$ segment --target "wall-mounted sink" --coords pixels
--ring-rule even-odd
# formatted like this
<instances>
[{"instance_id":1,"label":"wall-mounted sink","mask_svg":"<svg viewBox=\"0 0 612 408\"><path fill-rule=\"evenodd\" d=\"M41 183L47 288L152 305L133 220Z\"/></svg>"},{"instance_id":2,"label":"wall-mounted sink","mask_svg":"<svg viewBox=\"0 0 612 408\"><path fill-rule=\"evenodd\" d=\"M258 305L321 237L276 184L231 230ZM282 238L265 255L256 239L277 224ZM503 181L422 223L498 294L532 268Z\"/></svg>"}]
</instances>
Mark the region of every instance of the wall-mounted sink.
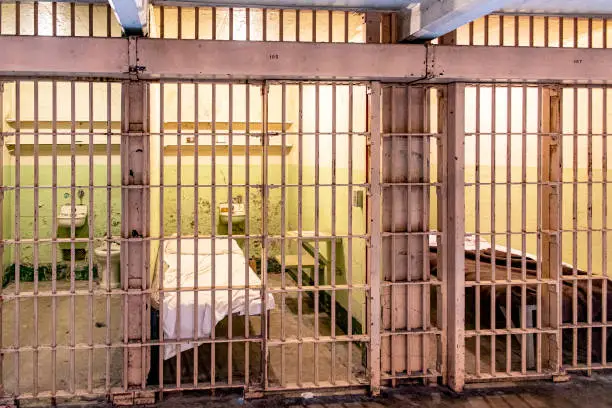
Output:
<instances>
[{"instance_id":1,"label":"wall-mounted sink","mask_svg":"<svg viewBox=\"0 0 612 408\"><path fill-rule=\"evenodd\" d=\"M76 228L82 227L85 223L87 216L88 210L87 205L75 205L74 210L70 204L61 206L57 219L58 223L58 227L65 228L70 228L73 220L74 220L75 229Z\"/></svg>"},{"instance_id":2,"label":"wall-mounted sink","mask_svg":"<svg viewBox=\"0 0 612 408\"><path fill-rule=\"evenodd\" d=\"M231 205L232 224L243 224L245 220L245 211L244 204L240 203L232 203L228 206L228 203L221 203L219 206L219 211L220 219L223 224L228 224L229 218L230 206Z\"/></svg>"}]
</instances>

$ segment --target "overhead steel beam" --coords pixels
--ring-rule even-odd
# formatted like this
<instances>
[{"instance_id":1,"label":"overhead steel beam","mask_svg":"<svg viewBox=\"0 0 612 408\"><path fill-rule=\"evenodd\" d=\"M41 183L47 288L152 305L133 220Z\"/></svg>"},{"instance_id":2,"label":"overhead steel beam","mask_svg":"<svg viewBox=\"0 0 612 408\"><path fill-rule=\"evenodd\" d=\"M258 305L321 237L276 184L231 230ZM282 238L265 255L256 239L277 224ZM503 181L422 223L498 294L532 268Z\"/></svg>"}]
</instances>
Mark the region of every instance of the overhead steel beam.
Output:
<instances>
[{"instance_id":1,"label":"overhead steel beam","mask_svg":"<svg viewBox=\"0 0 612 408\"><path fill-rule=\"evenodd\" d=\"M509 0L424 0L419 3L410 4L399 13L400 19L400 42L415 42L432 40L450 32L480 17L491 13L499 9L509 2Z\"/></svg>"},{"instance_id":2,"label":"overhead steel beam","mask_svg":"<svg viewBox=\"0 0 612 408\"><path fill-rule=\"evenodd\" d=\"M151 77L185 77L227 79L294 79L317 80L350 79L373 79L405 82L426 78L426 47L419 45L409 45L397 46L385 44L342 44L320 43L264 42L138 39L138 60L140 65L144 67L143 75Z\"/></svg>"},{"instance_id":3,"label":"overhead steel beam","mask_svg":"<svg viewBox=\"0 0 612 408\"><path fill-rule=\"evenodd\" d=\"M148 34L149 0L109 0L109 4L113 9L119 22L122 27L123 31L126 36L144 36Z\"/></svg>"},{"instance_id":4,"label":"overhead steel beam","mask_svg":"<svg viewBox=\"0 0 612 408\"><path fill-rule=\"evenodd\" d=\"M499 80L546 82L573 82L606 83L612 82L612 75L610 68L612 61L612 53L605 49L551 48L469 46L434 46L428 56L429 63L428 72L429 76L437 81L448 82L456 81L475 82L483 82Z\"/></svg>"},{"instance_id":5,"label":"overhead steel beam","mask_svg":"<svg viewBox=\"0 0 612 408\"><path fill-rule=\"evenodd\" d=\"M547 83L567 82L588 83L612 83L612 53L605 49L504 47L434 46L400 44L345 44L213 41L194 40L138 39L128 46L128 39L112 38L0 36L0 48L4 54L0 61L0 76L72 76L118 78L128 78L130 73L144 79L173 78L252 80L265 79L326 80L376 80L386 82L402 82L425 81L443 83L453 82L528 81Z\"/></svg>"},{"instance_id":6,"label":"overhead steel beam","mask_svg":"<svg viewBox=\"0 0 612 408\"><path fill-rule=\"evenodd\" d=\"M17 36L0 36L0 48L3 56L0 60L0 75L8 76L12 75L27 76L59 76L112 77L127 74L129 69L128 50L128 40L119 38L69 37Z\"/></svg>"}]
</instances>

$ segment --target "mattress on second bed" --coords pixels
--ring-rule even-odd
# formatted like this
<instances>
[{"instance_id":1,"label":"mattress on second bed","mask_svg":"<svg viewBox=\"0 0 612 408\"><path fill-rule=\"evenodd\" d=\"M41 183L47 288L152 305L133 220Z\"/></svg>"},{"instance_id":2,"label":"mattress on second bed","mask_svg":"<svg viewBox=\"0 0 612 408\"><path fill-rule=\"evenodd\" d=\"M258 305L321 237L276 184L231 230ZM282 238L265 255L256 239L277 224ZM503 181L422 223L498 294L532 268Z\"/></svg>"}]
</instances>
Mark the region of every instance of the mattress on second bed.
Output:
<instances>
[{"instance_id":1,"label":"mattress on second bed","mask_svg":"<svg viewBox=\"0 0 612 408\"><path fill-rule=\"evenodd\" d=\"M163 260L166 267L163 276L163 290L182 289L194 289L194 291L166 292L159 298L163 303L163 329L166 339L187 338L209 338L213 326L230 314L247 315L259 315L265 307L261 292L262 285L260 279L250 267L236 241L225 239L215 239L213 256L211 239L198 239L196 250L194 240L181 240L179 255L177 239L169 240L164 244ZM176 355L176 347L165 347L164 354L165 360ZM275 307L273 295L267 294L265 309L270 310ZM181 344L181 352L193 347L189 344ZM214 277L214 287L219 289L212 290ZM193 313L197 308L197 316Z\"/></svg>"}]
</instances>

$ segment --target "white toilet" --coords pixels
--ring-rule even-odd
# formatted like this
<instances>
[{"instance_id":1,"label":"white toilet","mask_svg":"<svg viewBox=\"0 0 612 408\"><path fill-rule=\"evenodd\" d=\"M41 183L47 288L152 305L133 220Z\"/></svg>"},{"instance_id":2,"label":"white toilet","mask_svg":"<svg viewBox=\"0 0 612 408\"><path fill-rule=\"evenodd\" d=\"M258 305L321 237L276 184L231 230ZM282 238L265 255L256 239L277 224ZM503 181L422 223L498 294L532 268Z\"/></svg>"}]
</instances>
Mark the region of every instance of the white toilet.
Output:
<instances>
[{"instance_id":1,"label":"white toilet","mask_svg":"<svg viewBox=\"0 0 612 408\"><path fill-rule=\"evenodd\" d=\"M107 279L110 279L110 288L115 288L119 287L121 283L120 270L120 243L111 242L110 245L106 243L94 249L94 255L97 266L98 274L100 278L100 287L104 289L107 285ZM107 270L107 255L110 251L110 257L109 270Z\"/></svg>"}]
</instances>

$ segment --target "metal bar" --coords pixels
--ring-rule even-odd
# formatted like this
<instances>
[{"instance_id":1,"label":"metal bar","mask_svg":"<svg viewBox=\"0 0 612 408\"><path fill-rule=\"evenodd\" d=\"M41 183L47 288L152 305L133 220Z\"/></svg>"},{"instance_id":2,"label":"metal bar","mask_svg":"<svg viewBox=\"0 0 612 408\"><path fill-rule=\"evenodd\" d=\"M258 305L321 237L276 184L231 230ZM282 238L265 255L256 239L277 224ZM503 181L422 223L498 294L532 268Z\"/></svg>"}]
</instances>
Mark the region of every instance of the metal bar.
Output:
<instances>
[{"instance_id":1,"label":"metal bar","mask_svg":"<svg viewBox=\"0 0 612 408\"><path fill-rule=\"evenodd\" d=\"M165 83L161 82L159 86L159 127L160 131L159 152L160 161L159 170L159 226L160 236L158 252L162 252L164 245L165 228L164 221L164 184L164 157L165 107ZM163 311L164 293L163 289L164 275L164 268L162 255L158 253L157 271L159 274L158 284L159 298L159 325L158 338L162 343L164 340L164 315ZM158 368L160 393L163 395L164 384L163 363L164 359L165 347L161 346L159 349ZM214 287L214 278L211 283ZM214 266L214 256L212 265ZM214 277L214 267L212 271ZM212 334L210 338L215 338ZM212 304L214 311L214 302Z\"/></svg>"},{"instance_id":2,"label":"metal bar","mask_svg":"<svg viewBox=\"0 0 612 408\"><path fill-rule=\"evenodd\" d=\"M262 308L261 318L262 336L262 351L263 385L266 389L269 385L268 361L269 351L268 341L269 339L269 331L267 315L268 277L267 264L269 245L268 236L268 226L266 221L268 216L269 190L267 185L268 177L268 153L269 137L268 133L269 109L269 88L267 82L262 85L262 145L262 232L263 238L262 242L261 263L261 274L262 284L261 288Z\"/></svg>"},{"instance_id":3,"label":"metal bar","mask_svg":"<svg viewBox=\"0 0 612 408\"><path fill-rule=\"evenodd\" d=\"M511 184L512 174L511 170L512 162L512 147L511 145L512 139L509 133L506 138L506 248L511 248L511 233L512 228L511 221ZM511 132L512 120L512 87L508 86L506 89L507 98L506 127L507 132ZM506 327L510 329L512 325L511 312L511 288L506 286ZM512 339L510 335L506 335L506 372L509 373L512 368L512 352L511 354ZM506 250L506 279L510 281L512 277L511 262L511 251ZM515 46L519 46L518 40L519 20L517 15L515 19L516 42Z\"/></svg>"},{"instance_id":4,"label":"metal bar","mask_svg":"<svg viewBox=\"0 0 612 408\"><path fill-rule=\"evenodd\" d=\"M303 157L304 153L303 140L303 119L304 99L303 84L299 82L298 87L298 237L301 237L303 232L303 168ZM303 336L302 330L303 320L303 296L301 290L298 294L298 319L297 336L300 340ZM298 363L297 384L302 385L303 349L303 345L299 342L298 347ZM298 249L298 272L297 285L300 290L303 286L303 276L302 251Z\"/></svg>"},{"instance_id":5,"label":"metal bar","mask_svg":"<svg viewBox=\"0 0 612 408\"><path fill-rule=\"evenodd\" d=\"M250 99L251 85L245 85L245 137L246 141L245 158L245 214L250 214L250 136L250 125L251 119L250 112L251 106ZM245 299L250 299L249 290L250 285L249 276L250 247L253 242L248 238L244 247L245 258L247 262L245 265ZM250 348L245 346L245 385L248 389L249 385L250 365ZM248 307L245 310L245 338L250 338L250 311ZM245 216L244 227L244 231L246 235L250 235L250 220L248 216ZM250 9L247 9L247 19L250 12Z\"/></svg>"},{"instance_id":6,"label":"metal bar","mask_svg":"<svg viewBox=\"0 0 612 408\"><path fill-rule=\"evenodd\" d=\"M286 341L285 312L286 294L286 248L287 244L286 237L286 182L286 137L285 133L286 129L286 119L287 113L286 111L287 97L286 83L281 85L281 110L282 133L281 147L282 149L281 156L281 235L282 239L281 244L281 286L283 290L281 294L281 342ZM284 343L281 347L281 386L286 384L285 374L286 360L286 352Z\"/></svg>"},{"instance_id":7,"label":"metal bar","mask_svg":"<svg viewBox=\"0 0 612 408\"><path fill-rule=\"evenodd\" d=\"M593 277L593 176L593 138L592 134L593 128L593 88L587 88L587 132L589 135L587 139L587 175L588 179L587 190L587 275L589 279L587 281L587 324L593 325L593 282L591 278ZM589 367L588 373L591 374L590 368L592 364L592 342L593 332L592 327L587 327L587 367ZM589 18L589 48L592 48L592 20Z\"/></svg>"},{"instance_id":8,"label":"metal bar","mask_svg":"<svg viewBox=\"0 0 612 408\"><path fill-rule=\"evenodd\" d=\"M107 186L112 185L112 168L111 147L112 115L112 87L109 81L106 86L106 121L107 138L106 149L106 182ZM106 261L106 287L104 288L106 292L106 326L105 341L106 345L111 344L111 298L109 294L111 289L110 282L110 268L111 264L110 255L110 251L107 251ZM106 192L106 237L112 237L111 221L112 215L111 209L112 191L109 187ZM111 385L111 356L110 349L107 348L106 355L105 389L110 391ZM106 244L108 249L108 241Z\"/></svg>"},{"instance_id":9,"label":"metal bar","mask_svg":"<svg viewBox=\"0 0 612 408\"><path fill-rule=\"evenodd\" d=\"M4 232L5 222L4 217L0 217L0 265L4 265L4 253L5 249L4 238ZM4 385L4 355L0 355L0 396L4 396L5 392ZM0 80L0 117L5 118L4 101L5 83ZM0 155L0 183L4 188L4 167L5 161L3 155ZM3 302L0 302L0 333L4 333L3 319L4 315ZM4 192L0 196L0 213L4 215ZM4 120L0 120L0 133L4 133ZM4 280L4 268L0 268L0 279ZM4 149L4 138L0 138L0 148ZM4 288L0 284L0 296L4 296ZM4 347L4 340L2 336L0 336L0 346ZM2 18L0 6L0 21ZM0 34L1 32L1 21L0 23Z\"/></svg>"},{"instance_id":10,"label":"metal bar","mask_svg":"<svg viewBox=\"0 0 612 408\"><path fill-rule=\"evenodd\" d=\"M332 84L332 109L331 128L332 134L331 138L332 146L332 161L331 165L332 177L332 185L331 192L332 196L331 211L331 235L336 236L336 170L336 150L337 150L336 122L337 110L336 112L337 94L336 84ZM332 240L329 244L331 247L331 261L330 276L332 289L331 294L331 334L332 338L336 337L336 270L336 241ZM336 343L332 341L331 350L331 383L335 385L336 379L336 372L335 368L336 360ZM330 42L332 42L332 15L330 10L328 15L329 21L329 30Z\"/></svg>"},{"instance_id":11,"label":"metal bar","mask_svg":"<svg viewBox=\"0 0 612 408\"><path fill-rule=\"evenodd\" d=\"M314 159L315 168L314 181L315 185L314 190L314 200L315 204L314 213L314 234L317 238L320 233L320 214L319 210L320 196L320 126L320 86L317 82L315 85L315 116L314 120L315 132L315 155ZM319 275L320 265L319 253L320 254L319 240L315 240L314 268L314 277L313 277L315 289L321 284ZM318 289L314 294L314 337L318 339L319 333L319 305L320 295ZM319 378L319 348L317 343L314 347L314 384L318 386ZM316 11L313 11L313 36L316 31Z\"/></svg>"},{"instance_id":12,"label":"metal bar","mask_svg":"<svg viewBox=\"0 0 612 408\"><path fill-rule=\"evenodd\" d=\"M217 123L217 85L213 82L211 93L211 130L213 134L211 140L212 147L211 158L211 181L213 185L211 189L211 201L214 205L211 205L211 253L215 253L216 239L217 232L216 225L216 209L217 205L216 196L217 189L216 182L216 155ZM214 343L211 343L211 353L210 374L211 386L215 386L216 379L215 348ZM216 258L214 255L211 259L211 284L213 288L216 287ZM211 309L216 311L216 292L212 291ZM215 325L212 325L211 332L211 339L215 341L216 335ZM213 8L213 16L215 12Z\"/></svg>"},{"instance_id":13,"label":"metal bar","mask_svg":"<svg viewBox=\"0 0 612 408\"><path fill-rule=\"evenodd\" d=\"M495 184L496 180L496 142L497 134L491 135L491 173L490 180L491 184L490 191L491 196L490 213L491 247L496 248L496 236L497 232L496 223L496 188ZM496 251L491 251L491 281L492 283L490 291L490 326L492 329L496 328L496 299L495 295L496 291ZM493 84L491 96L491 131L497 131L496 109L497 105L496 101L497 95L497 87ZM496 336L492 335L490 340L491 348L490 356L491 375L496 375Z\"/></svg>"},{"instance_id":14,"label":"metal bar","mask_svg":"<svg viewBox=\"0 0 612 408\"><path fill-rule=\"evenodd\" d=\"M182 82L176 83L176 93L177 97L176 102L177 134L176 140L177 146L176 165L177 169L176 174L177 179L176 198L177 205L176 209L177 219L176 223L177 247L177 253L181 255L182 227L182 189L181 185L182 173ZM181 346L177 343L176 348L176 384L177 388L181 388L182 360ZM174 336L176 340L181 341L181 307L176 307L176 323ZM178 261L176 269L176 287L181 289L182 285L181 276L182 262ZM181 291L176 291L177 305L181 305ZM178 18L180 23L181 10L179 6L178 13ZM181 27L179 22L179 39Z\"/></svg>"},{"instance_id":15,"label":"metal bar","mask_svg":"<svg viewBox=\"0 0 612 408\"><path fill-rule=\"evenodd\" d=\"M354 95L353 84L348 86L348 153L348 198L347 209L348 219L347 224L348 246L347 251L348 263L347 271L348 293L348 302L347 313L348 317L347 326L347 333L350 339L353 337L352 317L353 315L352 307L353 291L353 276L352 269L353 241L352 234L353 210L352 212L353 189L352 185L353 181L353 138L354 102ZM349 342L347 346L347 381L352 384L352 349L353 343Z\"/></svg>"},{"instance_id":16,"label":"metal bar","mask_svg":"<svg viewBox=\"0 0 612 408\"><path fill-rule=\"evenodd\" d=\"M128 136L121 136L122 185L142 186L141 189L122 190L122 239L132 236L149 237L149 231L149 174L148 103L149 87L147 83L133 81L122 84L123 105L122 130L123 134L140 132L142 137ZM144 294L127 294L125 304L127 334L127 342L141 346L129 349L124 354L127 358L127 370L124 374L127 385L142 388L147 384L142 381L146 378L147 356L146 348L142 346L148 335L143 329L145 325L144 309L148 303L148 296ZM148 289L149 257L149 245L145 242L129 242L121 244L121 256L123 289Z\"/></svg>"},{"instance_id":17,"label":"metal bar","mask_svg":"<svg viewBox=\"0 0 612 408\"><path fill-rule=\"evenodd\" d=\"M448 106L445 128L447 137L446 160L448 169L447 212L447 228L446 232L448 243L446 250L449 274L447 282L448 306L448 324L447 373L449 386L456 391L462 391L464 384L465 378L465 343L464 336L465 324L464 311L465 305L464 286L465 276L463 272L464 268L465 205L463 184L465 179L464 170L464 115L465 89L462 83L448 85Z\"/></svg>"},{"instance_id":18,"label":"metal bar","mask_svg":"<svg viewBox=\"0 0 612 408\"><path fill-rule=\"evenodd\" d=\"M194 251L197 255L199 244L199 178L199 146L200 142L199 137L199 84L194 84L194 136L195 141L194 154L194 235ZM199 328L199 321L198 317L199 305L199 290L195 289L200 287L199 278L199 272L194 275L194 296L193 321L193 336L198 338ZM193 382L195 388L199 383L199 368L198 364L199 350L199 345L196 344L194 348L193 371ZM198 271L198 257L194 257L194 271ZM248 307L247 310L247 316L246 320L248 321ZM195 29L198 31L198 24ZM247 293L246 299L249 298ZM198 12L196 9L196 16Z\"/></svg>"},{"instance_id":19,"label":"metal bar","mask_svg":"<svg viewBox=\"0 0 612 408\"><path fill-rule=\"evenodd\" d=\"M233 222L232 218L233 214L233 189L232 187L233 179L233 109L234 99L233 84L228 84L228 187L227 191L228 197L228 248L232 248ZM232 288L233 272L228 273L228 330L228 338L232 339L233 324L232 319L233 313ZM233 380L232 363L233 359L232 352L233 351L231 343L228 343L228 352L227 371L228 375L227 380L231 386ZM233 271L232 266L232 254L228 253L228 271ZM262 218L265 224L266 218ZM232 13L232 9L230 9L230 14ZM262 177L262 183L264 182Z\"/></svg>"},{"instance_id":20,"label":"metal bar","mask_svg":"<svg viewBox=\"0 0 612 408\"><path fill-rule=\"evenodd\" d=\"M21 128L21 93L22 81L15 81L15 128L16 132L15 147L15 209L14 234L17 239L21 236L21 227L20 225L21 217L21 140L19 132ZM21 273L20 269L21 265L21 245L14 245L14 251L15 273L15 286L14 292L17 296L20 291ZM20 302L15 302L14 308L13 335L14 337L13 344L19 348L21 327L20 322ZM20 394L20 352L14 354L14 362L15 394Z\"/></svg>"},{"instance_id":21,"label":"metal bar","mask_svg":"<svg viewBox=\"0 0 612 408\"><path fill-rule=\"evenodd\" d=\"M39 174L40 168L38 146L39 148L39 138L38 134L39 126L39 82L34 80L33 87L33 100L34 104L33 109L34 129L34 209L34 239L36 242L39 238L39 180ZM34 293L33 297L34 309L34 343L37 350L39 343L39 322L38 305L39 278L38 274L39 266L39 245L34 244ZM33 354L33 371L32 375L33 385L33 393L35 396L38 392L38 375L39 353L35 350Z\"/></svg>"},{"instance_id":22,"label":"metal bar","mask_svg":"<svg viewBox=\"0 0 612 408\"><path fill-rule=\"evenodd\" d=\"M602 99L602 132L604 135L602 138L602 194L603 198L602 203L602 226L605 230L608 224L608 210L607 205L608 183L608 156L607 158L608 144L607 137L608 121L607 117L608 111L608 88L604 88ZM604 278L602 282L602 311L608 310L608 256L608 236L607 231L602 231L602 275ZM607 336L608 312L602 312L602 322L604 326L602 329L602 364L607 366ZM607 20L604 20L604 48L607 48L606 42L607 32L606 33Z\"/></svg>"},{"instance_id":23,"label":"metal bar","mask_svg":"<svg viewBox=\"0 0 612 408\"><path fill-rule=\"evenodd\" d=\"M94 238L94 192L93 188L94 182L94 158L93 147L94 107L93 82L88 82L88 111L89 133L88 144L89 166L88 170L89 174L88 203L88 243L89 247L88 256L88 290L91 294L88 297L88 315L89 319L88 330L88 343L92 346L94 342L93 337L94 318L93 303L94 288L93 277L93 270L94 264L93 260ZM88 380L87 387L88 391L93 390L93 371L94 355L92 349L88 354Z\"/></svg>"},{"instance_id":24,"label":"metal bar","mask_svg":"<svg viewBox=\"0 0 612 408\"><path fill-rule=\"evenodd\" d=\"M369 223L371 237L369 248L368 281L370 285L369 304L370 315L369 319L370 323L369 333L371 339L369 353L370 390L373 395L378 395L380 391L380 383L381 379L380 366L381 358L380 354L381 312L380 272L381 248L382 243L381 232L381 192L380 188L381 150L381 103L382 91L380 82L372 82L371 86L369 128L370 126L370 155L369 180L370 184Z\"/></svg>"},{"instance_id":25,"label":"metal bar","mask_svg":"<svg viewBox=\"0 0 612 408\"><path fill-rule=\"evenodd\" d=\"M52 133L52 186L57 187L57 133L57 119L58 115L57 108L58 97L57 90L57 81L52 81ZM52 384L51 394L55 395L57 391L57 354L56 350L57 344L57 302L56 297L52 297L52 348L51 352L52 358L51 370ZM52 293L57 293L57 250L58 246L52 243ZM52 226L51 237L57 239L57 214L55 210L52 213ZM57 209L57 188L52 188L52 208Z\"/></svg>"},{"instance_id":26,"label":"metal bar","mask_svg":"<svg viewBox=\"0 0 612 408\"><path fill-rule=\"evenodd\" d=\"M476 92L475 107L476 111L475 116L475 128L476 132L475 139L475 227L475 233L477 236L481 232L480 219L480 198L481 174L480 153L481 137L480 133L481 111L481 87L477 85L475 91ZM481 290L479 286L475 288L475 304L476 302L475 317L476 321L475 324L476 330L479 330L481 325ZM477 336L475 340L475 375L479 376L481 372L481 337ZM480 240L476 239L476 244L475 248L476 256L476 264L475 268L476 282L481 283L480 256Z\"/></svg>"}]
</instances>

